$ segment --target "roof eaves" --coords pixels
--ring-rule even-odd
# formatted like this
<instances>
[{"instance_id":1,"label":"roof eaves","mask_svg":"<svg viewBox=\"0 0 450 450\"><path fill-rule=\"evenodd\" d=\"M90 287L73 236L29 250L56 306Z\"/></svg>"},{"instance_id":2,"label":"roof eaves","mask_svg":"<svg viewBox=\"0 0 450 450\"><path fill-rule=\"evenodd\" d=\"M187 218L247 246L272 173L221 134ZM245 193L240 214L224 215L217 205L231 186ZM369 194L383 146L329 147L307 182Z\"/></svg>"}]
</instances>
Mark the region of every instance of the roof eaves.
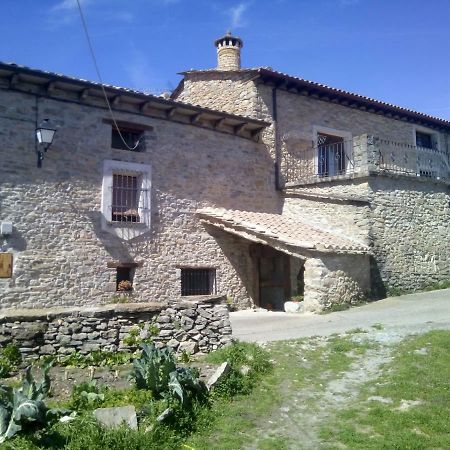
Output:
<instances>
[{"instance_id":1,"label":"roof eaves","mask_svg":"<svg viewBox=\"0 0 450 450\"><path fill-rule=\"evenodd\" d=\"M407 116L416 120L427 122L446 128L450 128L450 121L413 110L399 106L358 94L332 87L322 84L283 73L266 68L259 68L257 71L263 81L268 78L277 78L289 83L297 84L307 89L311 89L338 97L340 96L348 100L352 100L370 106L380 109L384 109L392 113Z\"/></svg>"}]
</instances>

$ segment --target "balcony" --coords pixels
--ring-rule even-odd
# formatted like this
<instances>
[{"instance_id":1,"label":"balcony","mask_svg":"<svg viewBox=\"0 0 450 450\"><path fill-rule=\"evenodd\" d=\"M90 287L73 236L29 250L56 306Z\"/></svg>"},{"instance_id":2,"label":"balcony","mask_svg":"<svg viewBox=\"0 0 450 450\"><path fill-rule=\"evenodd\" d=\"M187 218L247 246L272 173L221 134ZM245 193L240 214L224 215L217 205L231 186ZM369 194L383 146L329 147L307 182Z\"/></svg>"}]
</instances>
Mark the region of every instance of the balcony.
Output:
<instances>
[{"instance_id":1,"label":"balcony","mask_svg":"<svg viewBox=\"0 0 450 450\"><path fill-rule=\"evenodd\" d=\"M449 154L443 150L417 146L378 138L370 135L361 135L350 140L324 145L313 146L309 140L289 140L284 142L281 164L281 177L285 188L300 185L351 178L372 173L400 174L405 176L422 177L440 180L450 180L450 161Z\"/></svg>"}]
</instances>

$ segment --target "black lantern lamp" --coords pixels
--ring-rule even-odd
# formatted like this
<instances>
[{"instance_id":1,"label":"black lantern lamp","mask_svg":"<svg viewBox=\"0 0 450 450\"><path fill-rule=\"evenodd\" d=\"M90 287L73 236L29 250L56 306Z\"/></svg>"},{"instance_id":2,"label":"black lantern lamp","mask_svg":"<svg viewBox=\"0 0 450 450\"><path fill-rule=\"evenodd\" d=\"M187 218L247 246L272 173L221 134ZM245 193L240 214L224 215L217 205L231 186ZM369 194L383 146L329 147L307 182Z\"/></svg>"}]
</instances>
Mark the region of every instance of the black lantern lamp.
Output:
<instances>
[{"instance_id":1,"label":"black lantern lamp","mask_svg":"<svg viewBox=\"0 0 450 450\"><path fill-rule=\"evenodd\" d=\"M44 119L40 126L36 128L36 150L38 157L37 165L40 169L42 166L42 161L44 158L44 154L48 149L52 143L56 130L49 127L48 124L48 119Z\"/></svg>"}]
</instances>

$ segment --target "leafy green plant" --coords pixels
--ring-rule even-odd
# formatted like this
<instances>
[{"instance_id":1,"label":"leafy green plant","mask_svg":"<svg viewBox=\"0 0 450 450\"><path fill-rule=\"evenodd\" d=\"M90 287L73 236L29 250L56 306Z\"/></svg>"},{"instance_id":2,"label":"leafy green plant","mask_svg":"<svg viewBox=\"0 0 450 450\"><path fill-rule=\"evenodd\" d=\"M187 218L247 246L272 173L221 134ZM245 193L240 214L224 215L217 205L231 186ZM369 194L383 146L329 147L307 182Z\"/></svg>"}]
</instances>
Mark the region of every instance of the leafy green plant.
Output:
<instances>
[{"instance_id":1,"label":"leafy green plant","mask_svg":"<svg viewBox=\"0 0 450 450\"><path fill-rule=\"evenodd\" d=\"M27 368L22 386L18 388L6 386L0 386L0 444L11 438L18 433L32 427L43 427L50 421L62 413L68 412L64 410L56 410L48 409L43 400L47 396L50 389L50 379L48 373L52 363L48 363L42 368L43 377L39 383L34 378L31 371L31 365Z\"/></svg>"},{"instance_id":2,"label":"leafy green plant","mask_svg":"<svg viewBox=\"0 0 450 450\"><path fill-rule=\"evenodd\" d=\"M97 384L96 380L93 380L89 382L84 382L78 385L74 386L72 393L70 404L70 407L79 411L96 408L102 404L105 399L105 395Z\"/></svg>"},{"instance_id":3,"label":"leafy green plant","mask_svg":"<svg viewBox=\"0 0 450 450\"><path fill-rule=\"evenodd\" d=\"M84 355L78 352L74 352L69 355L61 355L54 358L55 364L66 368L67 366L84 368L92 366L100 367L105 366L113 366L127 364L132 360L133 354L126 352L113 352L100 350L96 350Z\"/></svg>"},{"instance_id":4,"label":"leafy green plant","mask_svg":"<svg viewBox=\"0 0 450 450\"><path fill-rule=\"evenodd\" d=\"M270 360L269 353L260 346L253 343L236 342L231 345L218 350L208 355L205 359L209 362L219 364L227 361L230 365L230 370L226 377L214 388L215 395L228 398L240 394L249 394L257 382L261 375L270 371L272 367Z\"/></svg>"},{"instance_id":5,"label":"leafy green plant","mask_svg":"<svg viewBox=\"0 0 450 450\"><path fill-rule=\"evenodd\" d=\"M12 373L17 371L22 361L22 357L20 352L17 346L13 343L9 343L4 347L0 349L0 378L9 377Z\"/></svg>"},{"instance_id":6,"label":"leafy green plant","mask_svg":"<svg viewBox=\"0 0 450 450\"><path fill-rule=\"evenodd\" d=\"M136 388L150 390L153 394L155 398L165 398L169 401L176 399L184 404L189 397L201 397L206 391L206 386L198 379L198 372L190 368L177 368L175 354L168 346L161 349L157 348L154 344L141 344L142 349L141 356L133 361L133 369L129 377L134 380Z\"/></svg>"}]
</instances>

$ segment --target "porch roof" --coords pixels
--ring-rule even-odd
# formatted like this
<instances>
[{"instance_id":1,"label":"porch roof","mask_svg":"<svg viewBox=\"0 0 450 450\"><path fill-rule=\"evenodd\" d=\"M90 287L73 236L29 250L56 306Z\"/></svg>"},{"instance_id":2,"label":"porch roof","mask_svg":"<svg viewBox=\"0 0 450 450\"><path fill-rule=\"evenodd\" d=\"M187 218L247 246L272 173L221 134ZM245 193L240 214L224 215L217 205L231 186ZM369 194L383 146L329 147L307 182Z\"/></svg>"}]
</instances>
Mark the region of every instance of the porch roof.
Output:
<instances>
[{"instance_id":1,"label":"porch roof","mask_svg":"<svg viewBox=\"0 0 450 450\"><path fill-rule=\"evenodd\" d=\"M295 255L298 251L304 250L333 253L370 253L368 246L314 227L298 220L278 214L265 213L234 210L228 210L220 208L205 208L197 211L197 215L201 218L202 222L209 224L254 242L263 243L286 253Z\"/></svg>"}]
</instances>

